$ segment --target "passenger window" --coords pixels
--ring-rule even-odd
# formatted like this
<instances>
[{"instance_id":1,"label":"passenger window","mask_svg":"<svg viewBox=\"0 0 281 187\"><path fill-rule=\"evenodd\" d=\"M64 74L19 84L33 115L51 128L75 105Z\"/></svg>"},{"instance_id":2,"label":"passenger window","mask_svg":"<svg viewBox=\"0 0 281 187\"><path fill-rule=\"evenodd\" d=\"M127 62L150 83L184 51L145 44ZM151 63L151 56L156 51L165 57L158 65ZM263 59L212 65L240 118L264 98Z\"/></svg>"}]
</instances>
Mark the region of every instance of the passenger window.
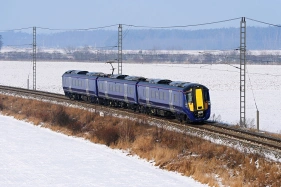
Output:
<instances>
[{"instance_id":1,"label":"passenger window","mask_svg":"<svg viewBox=\"0 0 281 187\"><path fill-rule=\"evenodd\" d=\"M160 92L160 99L163 100L164 100L164 92Z\"/></svg>"},{"instance_id":2,"label":"passenger window","mask_svg":"<svg viewBox=\"0 0 281 187\"><path fill-rule=\"evenodd\" d=\"M192 93L190 92L188 93L187 94L187 102L190 103L192 102Z\"/></svg>"},{"instance_id":3,"label":"passenger window","mask_svg":"<svg viewBox=\"0 0 281 187\"><path fill-rule=\"evenodd\" d=\"M178 97L175 93L174 95L174 102L177 103L178 101Z\"/></svg>"},{"instance_id":4,"label":"passenger window","mask_svg":"<svg viewBox=\"0 0 281 187\"><path fill-rule=\"evenodd\" d=\"M155 93L152 89L151 92L151 98L155 98Z\"/></svg>"},{"instance_id":5,"label":"passenger window","mask_svg":"<svg viewBox=\"0 0 281 187\"><path fill-rule=\"evenodd\" d=\"M159 92L157 91L155 91L155 98L158 99L159 99Z\"/></svg>"}]
</instances>

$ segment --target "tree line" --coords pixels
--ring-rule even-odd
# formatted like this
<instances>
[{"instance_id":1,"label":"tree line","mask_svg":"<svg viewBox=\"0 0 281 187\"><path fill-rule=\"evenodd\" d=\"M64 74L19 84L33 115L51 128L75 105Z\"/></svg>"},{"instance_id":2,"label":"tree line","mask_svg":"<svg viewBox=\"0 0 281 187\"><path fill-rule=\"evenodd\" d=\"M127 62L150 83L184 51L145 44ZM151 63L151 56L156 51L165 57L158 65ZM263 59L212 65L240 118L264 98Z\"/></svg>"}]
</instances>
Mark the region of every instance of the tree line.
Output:
<instances>
[{"instance_id":1,"label":"tree line","mask_svg":"<svg viewBox=\"0 0 281 187\"><path fill-rule=\"evenodd\" d=\"M123 49L126 50L231 50L239 47L240 43L240 28L229 28L209 29L195 30L173 29L132 29L129 27L123 27ZM42 33L38 28L37 35L37 46L49 48L65 48L70 46L76 48L86 46L91 46L100 49L116 49L118 42L118 32L116 27L116 30L102 30L104 29L88 31L69 31L53 33ZM247 50L281 50L281 29L277 27L247 27ZM15 45L19 46L33 43L32 33L18 32L8 31L10 32L2 32L2 39L5 45Z\"/></svg>"},{"instance_id":2,"label":"tree line","mask_svg":"<svg viewBox=\"0 0 281 187\"><path fill-rule=\"evenodd\" d=\"M126 51L123 51L122 60L126 63L181 63L204 64L240 64L240 53L236 50L226 51L206 52L183 51L177 50L173 51L165 50L167 51L153 50L130 50ZM118 53L117 50L96 50L90 47L85 47L81 48L66 48L59 50L44 51L38 48L36 56L38 61L66 61L73 62L71 61L80 62L106 62L110 61L117 62ZM246 58L248 64L274 64L281 65L281 51L261 51L255 52L251 51L247 51ZM21 51L12 51L0 53L0 60L19 61L32 61L32 50L23 50Z\"/></svg>"}]
</instances>

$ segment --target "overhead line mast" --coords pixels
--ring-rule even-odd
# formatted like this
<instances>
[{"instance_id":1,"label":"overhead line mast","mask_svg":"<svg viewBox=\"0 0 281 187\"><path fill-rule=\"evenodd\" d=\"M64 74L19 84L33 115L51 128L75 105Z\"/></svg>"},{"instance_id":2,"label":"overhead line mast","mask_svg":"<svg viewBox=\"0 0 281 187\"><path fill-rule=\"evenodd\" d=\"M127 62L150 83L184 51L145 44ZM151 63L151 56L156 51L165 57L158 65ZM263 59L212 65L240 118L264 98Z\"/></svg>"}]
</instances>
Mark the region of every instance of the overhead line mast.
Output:
<instances>
[{"instance_id":1,"label":"overhead line mast","mask_svg":"<svg viewBox=\"0 0 281 187\"><path fill-rule=\"evenodd\" d=\"M246 22L245 17L242 17L240 24L240 126L245 127L246 127Z\"/></svg>"},{"instance_id":2,"label":"overhead line mast","mask_svg":"<svg viewBox=\"0 0 281 187\"><path fill-rule=\"evenodd\" d=\"M33 27L33 90L36 90L36 27Z\"/></svg>"},{"instance_id":3,"label":"overhead line mast","mask_svg":"<svg viewBox=\"0 0 281 187\"><path fill-rule=\"evenodd\" d=\"M122 24L119 24L118 31L118 74L122 74Z\"/></svg>"}]
</instances>

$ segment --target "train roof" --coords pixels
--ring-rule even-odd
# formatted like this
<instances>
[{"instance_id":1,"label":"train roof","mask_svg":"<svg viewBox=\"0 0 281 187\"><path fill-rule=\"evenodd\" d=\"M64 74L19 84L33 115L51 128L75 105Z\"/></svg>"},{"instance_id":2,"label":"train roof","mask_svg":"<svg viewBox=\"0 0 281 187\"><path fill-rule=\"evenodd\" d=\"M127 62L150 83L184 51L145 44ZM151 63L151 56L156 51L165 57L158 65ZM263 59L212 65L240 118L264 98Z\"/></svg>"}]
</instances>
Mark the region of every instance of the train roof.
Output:
<instances>
[{"instance_id":1,"label":"train roof","mask_svg":"<svg viewBox=\"0 0 281 187\"><path fill-rule=\"evenodd\" d=\"M80 70L69 70L65 72L64 75L66 74L71 75L84 75L89 76L104 77L108 77L108 74L106 74L102 72L91 72Z\"/></svg>"},{"instance_id":2,"label":"train roof","mask_svg":"<svg viewBox=\"0 0 281 187\"><path fill-rule=\"evenodd\" d=\"M89 72L85 75L90 76L104 77L108 77L108 75L102 72Z\"/></svg>"},{"instance_id":3,"label":"train roof","mask_svg":"<svg viewBox=\"0 0 281 187\"><path fill-rule=\"evenodd\" d=\"M124 78L128 76L128 75L114 74L110 76L109 77L109 78L118 79L126 79Z\"/></svg>"},{"instance_id":4,"label":"train roof","mask_svg":"<svg viewBox=\"0 0 281 187\"><path fill-rule=\"evenodd\" d=\"M64 73L66 74L80 74L85 75L89 72L88 71L76 70L69 70Z\"/></svg>"},{"instance_id":5,"label":"train roof","mask_svg":"<svg viewBox=\"0 0 281 187\"><path fill-rule=\"evenodd\" d=\"M126 75L125 80L138 81L146 81L147 79L147 78L139 76L127 76Z\"/></svg>"},{"instance_id":6,"label":"train roof","mask_svg":"<svg viewBox=\"0 0 281 187\"><path fill-rule=\"evenodd\" d=\"M147 79L148 82L154 84L166 84L167 85L171 82L173 82L171 80L167 79Z\"/></svg>"},{"instance_id":7,"label":"train roof","mask_svg":"<svg viewBox=\"0 0 281 187\"><path fill-rule=\"evenodd\" d=\"M191 82L177 81L173 81L168 84L171 86L182 87L183 88L191 84L189 83Z\"/></svg>"}]
</instances>

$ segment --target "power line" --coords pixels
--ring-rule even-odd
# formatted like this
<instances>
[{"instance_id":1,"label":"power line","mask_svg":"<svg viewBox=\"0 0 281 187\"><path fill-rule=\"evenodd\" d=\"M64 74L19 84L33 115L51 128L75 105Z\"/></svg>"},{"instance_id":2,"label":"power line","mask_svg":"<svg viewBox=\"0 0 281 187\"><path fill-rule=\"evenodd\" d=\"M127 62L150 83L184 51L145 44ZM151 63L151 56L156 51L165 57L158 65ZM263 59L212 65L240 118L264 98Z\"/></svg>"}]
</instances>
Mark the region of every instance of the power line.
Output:
<instances>
[{"instance_id":1,"label":"power line","mask_svg":"<svg viewBox=\"0 0 281 187\"><path fill-rule=\"evenodd\" d=\"M200 26L205 25L215 24L220 23L227 22L235 20L241 19L240 17L238 18L236 18L224 20L219 21L211 22L196 24L185 25L171 26L142 26L136 25L124 24L122 25L128 26L142 28L153 28L157 29L166 28L177 28L192 27Z\"/></svg>"},{"instance_id":2,"label":"power line","mask_svg":"<svg viewBox=\"0 0 281 187\"><path fill-rule=\"evenodd\" d=\"M260 23L265 24L276 27L281 27L281 25L278 25L274 24L261 21L249 18L245 17L248 19L252 21Z\"/></svg>"},{"instance_id":3,"label":"power line","mask_svg":"<svg viewBox=\"0 0 281 187\"><path fill-rule=\"evenodd\" d=\"M31 46L33 44L21 44L19 45L4 45L7 47L14 47L27 46Z\"/></svg>"},{"instance_id":4,"label":"power line","mask_svg":"<svg viewBox=\"0 0 281 187\"><path fill-rule=\"evenodd\" d=\"M44 30L48 30L59 31L81 31L94 30L107 28L115 26L117 26L120 24L116 24L112 25L97 27L90 28L76 29L58 29L43 27L36 27L36 28Z\"/></svg>"},{"instance_id":5,"label":"power line","mask_svg":"<svg viewBox=\"0 0 281 187\"><path fill-rule=\"evenodd\" d=\"M250 86L254 100L257 111L258 110L257 103L256 105L256 100L253 89L251 81L250 76L248 75L248 79L249 79ZM246 70L247 74L250 74L248 72L248 71L247 67Z\"/></svg>"},{"instance_id":6,"label":"power line","mask_svg":"<svg viewBox=\"0 0 281 187\"><path fill-rule=\"evenodd\" d=\"M207 65L199 67L189 67L174 65L171 66L167 65L163 65L161 64L160 66L172 67L179 67L188 69L192 68L190 69L204 69L208 70L206 69L213 71L229 72L235 73L239 73L239 71L223 70L219 69L215 69L201 68L206 66ZM281 75L280 73L280 75L276 74L262 73L248 73L247 71L247 74L258 75L264 75L269 76L280 77ZM233 66L234 68L239 69L241 68L234 66ZM223 65L231 65L229 64L220 64ZM212 65L214 64L209 64Z\"/></svg>"},{"instance_id":7,"label":"power line","mask_svg":"<svg viewBox=\"0 0 281 187\"><path fill-rule=\"evenodd\" d=\"M0 30L0 32L5 32L16 31L25 30L33 28L34 27L25 27L27 28L22 28L12 29L4 30Z\"/></svg>"},{"instance_id":8,"label":"power line","mask_svg":"<svg viewBox=\"0 0 281 187\"><path fill-rule=\"evenodd\" d=\"M123 41L129 32L129 26L124 33L123 38L122 36Z\"/></svg>"}]
</instances>

